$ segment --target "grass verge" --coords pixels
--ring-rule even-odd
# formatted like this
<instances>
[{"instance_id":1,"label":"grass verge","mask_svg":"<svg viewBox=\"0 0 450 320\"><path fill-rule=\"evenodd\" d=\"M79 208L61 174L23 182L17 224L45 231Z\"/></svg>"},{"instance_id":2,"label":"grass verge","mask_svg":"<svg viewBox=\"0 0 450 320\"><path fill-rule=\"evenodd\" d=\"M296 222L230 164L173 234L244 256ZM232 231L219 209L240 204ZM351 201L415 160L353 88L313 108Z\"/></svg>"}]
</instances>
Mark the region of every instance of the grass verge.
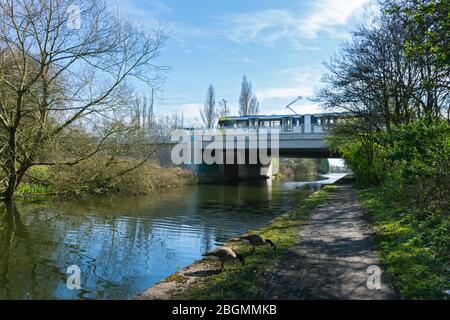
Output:
<instances>
[{"instance_id":1,"label":"grass verge","mask_svg":"<svg viewBox=\"0 0 450 320\"><path fill-rule=\"evenodd\" d=\"M412 206L402 199L386 199L381 192L375 189L364 189L359 192L360 202L366 210L374 228L374 238L380 258L394 284L405 299L448 299L450 296L444 292L450 289L450 221L449 216L444 214L432 216L425 219L418 220L414 214Z\"/></svg>"},{"instance_id":2,"label":"grass verge","mask_svg":"<svg viewBox=\"0 0 450 320\"><path fill-rule=\"evenodd\" d=\"M262 299L264 291L264 272L281 259L284 253L294 245L297 240L300 229L309 219L314 208L326 202L330 194L335 188L335 186L327 186L309 197L301 205L275 220L270 224L262 229L255 231L264 237L270 239L276 243L277 247L276 251L272 250L269 246L257 248L256 253L250 256L251 247L240 242L232 242L233 249L246 256L246 262L244 268L240 263L230 264L226 264L224 271L222 273L208 277L201 281L197 282L181 295L171 298L176 299L197 300L214 299L223 299L227 300L240 299Z\"/></svg>"}]
</instances>

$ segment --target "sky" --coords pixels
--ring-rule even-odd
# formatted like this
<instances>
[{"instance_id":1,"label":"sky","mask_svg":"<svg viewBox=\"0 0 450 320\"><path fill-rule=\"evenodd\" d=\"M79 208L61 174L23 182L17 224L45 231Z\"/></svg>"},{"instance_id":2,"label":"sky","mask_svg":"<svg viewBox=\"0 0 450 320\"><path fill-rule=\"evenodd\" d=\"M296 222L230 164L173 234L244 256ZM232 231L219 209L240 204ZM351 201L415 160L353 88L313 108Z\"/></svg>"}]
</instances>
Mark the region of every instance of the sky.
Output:
<instances>
[{"instance_id":1,"label":"sky","mask_svg":"<svg viewBox=\"0 0 450 320\"><path fill-rule=\"evenodd\" d=\"M304 96L303 100L292 107L300 114L320 112L320 107L309 99L321 84L321 77L324 71L323 63L336 53L341 43L350 37L349 31L363 19L365 6L369 4L370 0L274 0L270 1L264 0L119 0L119 10L130 19L142 24L143 28L150 31L158 25L164 26L169 38L157 61L161 65L170 67L161 86L155 106L157 113L162 114L183 112L185 121L188 125L200 123L199 110L204 103L207 87L211 84L215 87L217 101L226 99L232 115L237 114L241 82L244 74L252 83L253 89L259 100L261 114L281 114L292 113L284 107L299 95Z\"/></svg>"}]
</instances>

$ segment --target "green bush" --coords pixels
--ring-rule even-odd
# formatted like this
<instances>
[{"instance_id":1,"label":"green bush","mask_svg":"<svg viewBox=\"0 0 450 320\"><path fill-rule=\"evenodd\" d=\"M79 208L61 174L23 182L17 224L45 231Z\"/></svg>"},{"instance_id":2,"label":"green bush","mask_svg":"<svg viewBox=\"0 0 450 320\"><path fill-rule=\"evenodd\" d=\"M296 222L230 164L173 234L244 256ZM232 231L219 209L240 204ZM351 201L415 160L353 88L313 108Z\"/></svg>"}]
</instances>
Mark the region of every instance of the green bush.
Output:
<instances>
[{"instance_id":1,"label":"green bush","mask_svg":"<svg viewBox=\"0 0 450 320\"><path fill-rule=\"evenodd\" d=\"M446 121L423 119L394 128L390 133L385 133L379 139L386 147L386 156L385 163L386 173L384 183L386 194L395 195L404 194L414 202L415 207L419 210L418 214L424 215L448 212L450 196L449 192L450 182L450 126Z\"/></svg>"},{"instance_id":2,"label":"green bush","mask_svg":"<svg viewBox=\"0 0 450 320\"><path fill-rule=\"evenodd\" d=\"M385 151L383 147L377 142L377 132L358 132L360 129L358 123L351 120L341 123L332 129L326 138L326 142L331 149L340 153L345 160L348 167L354 174L359 184L364 186L379 185L385 172L384 163L383 159Z\"/></svg>"},{"instance_id":3,"label":"green bush","mask_svg":"<svg viewBox=\"0 0 450 320\"><path fill-rule=\"evenodd\" d=\"M396 197L400 196L409 198L417 211L417 215L421 217L436 214L448 213L450 194L449 195L450 179L450 126L446 120L423 118L401 125L392 127L390 131L377 131L365 133L358 133L350 129L352 124L346 123L333 129L327 141L332 148L339 150L354 173L360 185L367 186L380 186L386 197Z\"/></svg>"}]
</instances>

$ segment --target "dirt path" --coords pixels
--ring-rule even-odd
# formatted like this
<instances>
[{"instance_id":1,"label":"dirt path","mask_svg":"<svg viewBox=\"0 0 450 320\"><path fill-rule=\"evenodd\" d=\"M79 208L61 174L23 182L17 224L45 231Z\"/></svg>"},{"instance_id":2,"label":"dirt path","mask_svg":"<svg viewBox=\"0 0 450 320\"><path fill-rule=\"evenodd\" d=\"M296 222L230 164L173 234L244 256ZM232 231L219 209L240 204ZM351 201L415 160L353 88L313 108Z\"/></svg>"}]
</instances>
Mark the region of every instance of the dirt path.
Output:
<instances>
[{"instance_id":1,"label":"dirt path","mask_svg":"<svg viewBox=\"0 0 450 320\"><path fill-rule=\"evenodd\" d=\"M274 268L266 273L266 299L397 299L396 295L382 275L381 280L381 290L369 290L367 286L368 273L367 268L372 265L380 265L370 241L369 230L363 216L363 212L357 201L356 193L352 185L339 185L325 205L318 208L307 225L302 230L298 242Z\"/></svg>"}]
</instances>

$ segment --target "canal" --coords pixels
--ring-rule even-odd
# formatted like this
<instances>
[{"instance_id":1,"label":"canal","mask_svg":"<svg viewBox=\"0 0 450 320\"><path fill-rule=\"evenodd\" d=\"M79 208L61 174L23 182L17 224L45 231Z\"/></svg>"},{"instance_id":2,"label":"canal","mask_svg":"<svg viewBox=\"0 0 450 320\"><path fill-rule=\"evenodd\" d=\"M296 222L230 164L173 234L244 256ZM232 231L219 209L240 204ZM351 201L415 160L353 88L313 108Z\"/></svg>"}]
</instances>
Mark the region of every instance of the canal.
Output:
<instances>
[{"instance_id":1,"label":"canal","mask_svg":"<svg viewBox=\"0 0 450 320\"><path fill-rule=\"evenodd\" d=\"M300 203L323 183L331 183L343 176L338 174L313 177L300 181L280 181L276 180L245 182L237 184L192 186L145 196L131 196L85 197L73 200L54 199L38 202L19 202L8 208L0 205L0 299L129 299L164 278L200 258L202 254L247 231L260 227ZM81 272L81 290L71 290L66 286L68 266L78 266Z\"/></svg>"}]
</instances>

